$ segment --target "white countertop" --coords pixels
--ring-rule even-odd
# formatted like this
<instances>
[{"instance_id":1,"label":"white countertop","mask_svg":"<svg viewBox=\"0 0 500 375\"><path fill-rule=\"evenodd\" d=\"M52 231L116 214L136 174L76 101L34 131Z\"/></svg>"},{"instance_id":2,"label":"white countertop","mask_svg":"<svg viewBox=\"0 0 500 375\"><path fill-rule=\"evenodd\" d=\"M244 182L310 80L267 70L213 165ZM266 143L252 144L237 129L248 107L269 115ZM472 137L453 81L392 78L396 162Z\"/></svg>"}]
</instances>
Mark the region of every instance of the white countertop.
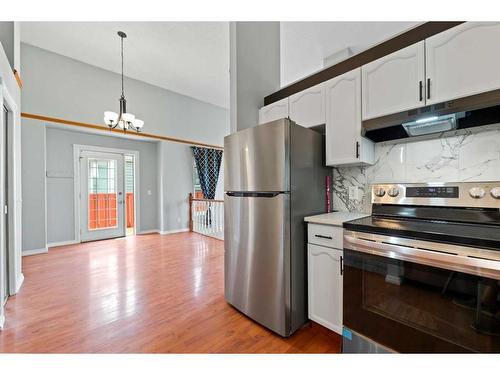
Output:
<instances>
[{"instance_id":1,"label":"white countertop","mask_svg":"<svg viewBox=\"0 0 500 375\"><path fill-rule=\"evenodd\" d=\"M349 221L354 220L365 217L370 216L370 214L363 213L349 212L333 212L311 216L305 217L304 221L312 223L330 225L335 226L339 226L341 227L343 223Z\"/></svg>"}]
</instances>

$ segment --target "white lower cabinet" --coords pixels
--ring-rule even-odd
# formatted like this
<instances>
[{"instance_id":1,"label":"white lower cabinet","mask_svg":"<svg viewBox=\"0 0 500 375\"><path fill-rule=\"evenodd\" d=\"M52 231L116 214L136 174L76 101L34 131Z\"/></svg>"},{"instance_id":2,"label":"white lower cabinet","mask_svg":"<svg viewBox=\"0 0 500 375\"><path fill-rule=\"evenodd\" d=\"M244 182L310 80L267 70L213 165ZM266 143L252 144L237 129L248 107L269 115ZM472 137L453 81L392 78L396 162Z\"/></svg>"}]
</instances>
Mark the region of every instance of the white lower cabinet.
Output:
<instances>
[{"instance_id":1,"label":"white lower cabinet","mask_svg":"<svg viewBox=\"0 0 500 375\"><path fill-rule=\"evenodd\" d=\"M308 300L309 318L314 321L342 335L342 312L343 296L342 263L343 251L312 244L308 244Z\"/></svg>"}]
</instances>

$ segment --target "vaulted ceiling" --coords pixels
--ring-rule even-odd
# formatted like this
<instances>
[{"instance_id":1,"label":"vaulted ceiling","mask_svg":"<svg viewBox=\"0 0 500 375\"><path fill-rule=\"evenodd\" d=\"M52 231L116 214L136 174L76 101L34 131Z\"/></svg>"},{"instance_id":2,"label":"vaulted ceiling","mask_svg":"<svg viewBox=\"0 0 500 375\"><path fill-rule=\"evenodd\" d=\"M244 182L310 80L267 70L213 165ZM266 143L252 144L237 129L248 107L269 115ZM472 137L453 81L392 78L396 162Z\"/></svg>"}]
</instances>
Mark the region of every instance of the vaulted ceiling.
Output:
<instances>
[{"instance_id":1,"label":"vaulted ceiling","mask_svg":"<svg viewBox=\"0 0 500 375\"><path fill-rule=\"evenodd\" d=\"M123 30L128 34L125 44L125 75L181 94L225 108L229 108L229 22L21 22L21 41L107 70L120 73L120 45L116 31ZM281 22L281 71L282 85L288 84L322 68L324 58L347 47L356 53L416 25L416 22Z\"/></svg>"},{"instance_id":2,"label":"vaulted ceiling","mask_svg":"<svg viewBox=\"0 0 500 375\"><path fill-rule=\"evenodd\" d=\"M127 33L129 37L124 41L125 57L125 75L169 90L225 108L229 108L229 31L227 22L21 22L21 41L113 72L120 73L120 40L116 33L121 30Z\"/></svg>"}]
</instances>

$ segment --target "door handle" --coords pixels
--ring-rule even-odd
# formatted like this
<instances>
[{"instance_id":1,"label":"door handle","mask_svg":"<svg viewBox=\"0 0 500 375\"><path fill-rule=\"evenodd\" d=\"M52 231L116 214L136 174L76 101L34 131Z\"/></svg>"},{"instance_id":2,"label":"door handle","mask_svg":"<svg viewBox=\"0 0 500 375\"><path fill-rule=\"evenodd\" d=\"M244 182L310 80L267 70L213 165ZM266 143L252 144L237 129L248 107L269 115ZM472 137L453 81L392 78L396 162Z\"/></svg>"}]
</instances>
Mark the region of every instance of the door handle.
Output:
<instances>
[{"instance_id":1,"label":"door handle","mask_svg":"<svg viewBox=\"0 0 500 375\"><path fill-rule=\"evenodd\" d=\"M343 275L344 268L343 265L343 256L340 256L340 275Z\"/></svg>"},{"instance_id":2,"label":"door handle","mask_svg":"<svg viewBox=\"0 0 500 375\"><path fill-rule=\"evenodd\" d=\"M427 93L427 99L430 99L430 88L431 82L429 77L427 80L427 85L426 89Z\"/></svg>"},{"instance_id":3,"label":"door handle","mask_svg":"<svg viewBox=\"0 0 500 375\"><path fill-rule=\"evenodd\" d=\"M316 234L316 235L314 236L319 238L332 240L333 238L330 236L328 236Z\"/></svg>"},{"instance_id":4,"label":"door handle","mask_svg":"<svg viewBox=\"0 0 500 375\"><path fill-rule=\"evenodd\" d=\"M423 82L421 81L419 81L419 101L423 101Z\"/></svg>"},{"instance_id":5,"label":"door handle","mask_svg":"<svg viewBox=\"0 0 500 375\"><path fill-rule=\"evenodd\" d=\"M359 146L359 141L357 141L356 144L356 158L359 158L360 154L359 150L360 144Z\"/></svg>"}]
</instances>

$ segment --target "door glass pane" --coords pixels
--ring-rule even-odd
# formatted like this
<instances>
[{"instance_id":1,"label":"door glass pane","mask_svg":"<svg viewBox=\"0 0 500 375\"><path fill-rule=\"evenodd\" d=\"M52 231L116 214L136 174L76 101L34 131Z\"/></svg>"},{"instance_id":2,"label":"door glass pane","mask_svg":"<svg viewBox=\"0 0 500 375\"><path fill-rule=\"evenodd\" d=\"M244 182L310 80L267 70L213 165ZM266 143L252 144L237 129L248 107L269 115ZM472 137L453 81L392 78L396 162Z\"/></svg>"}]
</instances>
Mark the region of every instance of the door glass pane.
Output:
<instances>
[{"instance_id":1,"label":"door glass pane","mask_svg":"<svg viewBox=\"0 0 500 375\"><path fill-rule=\"evenodd\" d=\"M88 160L88 229L91 230L117 228L117 171L116 160L98 159L89 159Z\"/></svg>"}]
</instances>

